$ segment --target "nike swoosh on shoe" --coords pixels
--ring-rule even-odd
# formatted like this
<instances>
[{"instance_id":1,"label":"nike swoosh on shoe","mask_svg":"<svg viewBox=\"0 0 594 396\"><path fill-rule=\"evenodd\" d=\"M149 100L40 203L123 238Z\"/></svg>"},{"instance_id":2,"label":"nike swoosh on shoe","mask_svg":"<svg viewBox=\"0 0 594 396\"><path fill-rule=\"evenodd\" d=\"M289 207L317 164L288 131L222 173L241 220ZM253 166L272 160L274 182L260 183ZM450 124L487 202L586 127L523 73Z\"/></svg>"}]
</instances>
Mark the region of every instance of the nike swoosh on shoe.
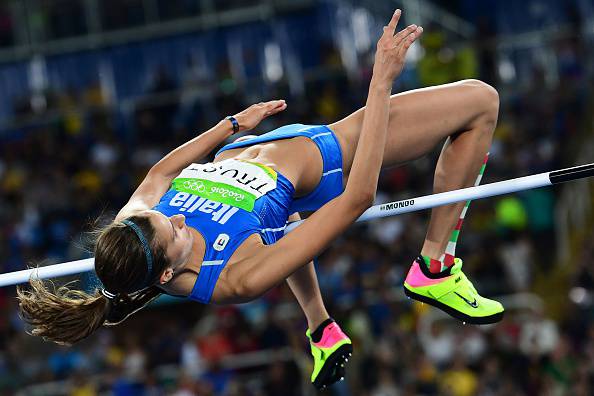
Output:
<instances>
[{"instance_id":1,"label":"nike swoosh on shoe","mask_svg":"<svg viewBox=\"0 0 594 396\"><path fill-rule=\"evenodd\" d=\"M455 294L463 300L470 306L473 308L478 308L478 303L475 297L474 301L471 301L467 299L458 293L456 292L454 292Z\"/></svg>"}]
</instances>

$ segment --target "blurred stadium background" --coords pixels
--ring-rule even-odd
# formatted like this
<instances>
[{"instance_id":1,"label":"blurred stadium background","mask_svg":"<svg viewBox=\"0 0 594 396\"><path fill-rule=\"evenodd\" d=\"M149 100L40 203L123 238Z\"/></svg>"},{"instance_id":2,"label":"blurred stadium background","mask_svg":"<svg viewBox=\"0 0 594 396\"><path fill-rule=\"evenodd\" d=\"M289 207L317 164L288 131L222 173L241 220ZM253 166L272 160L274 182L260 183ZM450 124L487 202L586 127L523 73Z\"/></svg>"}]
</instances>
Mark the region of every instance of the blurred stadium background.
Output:
<instances>
[{"instance_id":1,"label":"blurred stadium background","mask_svg":"<svg viewBox=\"0 0 594 396\"><path fill-rule=\"evenodd\" d=\"M98 222L109 220L125 202L150 166L169 150L253 102L285 97L289 110L262 123L259 132L287 123L329 123L359 107L365 101L375 39L394 8L403 7L406 22L424 25L425 35L410 55L407 68L394 87L398 91L476 77L496 86L501 96L500 118L484 183L593 161L594 3L590 0L456 1L233 0L3 0L0 11L0 272L20 270L32 263L55 263L88 257L86 233ZM480 327L464 326L437 311L405 300L401 287L405 270L421 248L428 212L417 213L355 226L322 256L316 270L329 310L354 339L356 351L344 381L327 391L327 395L401 396L408 395L594 395L594 239L589 231L594 219L592 181L580 182L472 203L458 250L479 290L502 299L509 313L499 325ZM5 395L314 395L304 317L287 287L279 287L254 303L228 307L208 307L164 297L117 328L105 328L74 348L57 347L26 335L17 313L13 287L0 289L0 394ZM411 165L383 172L378 202L430 194L436 153ZM81 288L92 289L97 283L90 274L79 278Z\"/></svg>"}]
</instances>

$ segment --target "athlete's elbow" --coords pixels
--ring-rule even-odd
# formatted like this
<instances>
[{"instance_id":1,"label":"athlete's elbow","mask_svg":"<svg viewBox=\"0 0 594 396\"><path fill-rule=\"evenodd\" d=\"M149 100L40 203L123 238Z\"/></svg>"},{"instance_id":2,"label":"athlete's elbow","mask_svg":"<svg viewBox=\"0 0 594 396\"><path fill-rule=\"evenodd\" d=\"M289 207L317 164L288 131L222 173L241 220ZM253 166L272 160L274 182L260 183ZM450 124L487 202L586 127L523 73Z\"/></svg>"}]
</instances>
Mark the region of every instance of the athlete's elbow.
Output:
<instances>
[{"instance_id":1,"label":"athlete's elbow","mask_svg":"<svg viewBox=\"0 0 594 396\"><path fill-rule=\"evenodd\" d=\"M252 277L248 277L248 278L241 281L235 286L234 293L238 301L243 302L248 302L258 298L259 297L264 294L264 290L258 285Z\"/></svg>"}]
</instances>

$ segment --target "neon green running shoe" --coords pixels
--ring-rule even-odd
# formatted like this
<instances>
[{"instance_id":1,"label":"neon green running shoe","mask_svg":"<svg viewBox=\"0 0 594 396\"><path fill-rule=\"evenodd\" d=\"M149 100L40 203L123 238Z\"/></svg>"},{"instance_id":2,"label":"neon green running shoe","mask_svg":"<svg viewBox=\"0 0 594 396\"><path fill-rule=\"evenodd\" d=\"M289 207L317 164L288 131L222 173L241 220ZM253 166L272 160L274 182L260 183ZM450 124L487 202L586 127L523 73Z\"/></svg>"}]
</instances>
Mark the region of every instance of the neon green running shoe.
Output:
<instances>
[{"instance_id":1,"label":"neon green running shoe","mask_svg":"<svg viewBox=\"0 0 594 396\"><path fill-rule=\"evenodd\" d=\"M472 324L489 324L498 322L503 318L504 308L499 302L485 298L479 295L471 282L461 270L462 266L462 260L455 257L455 263L445 275L431 273L425 264L423 258L419 257L413 263L404 282L404 290L406 295L411 298L437 307L457 319Z\"/></svg>"},{"instance_id":2,"label":"neon green running shoe","mask_svg":"<svg viewBox=\"0 0 594 396\"><path fill-rule=\"evenodd\" d=\"M314 360L314 368L311 377L311 383L318 389L323 389L336 382L344 379L345 368L344 367L353 350L351 341L348 337L334 321L325 327L320 342L314 342L311 337L311 333L309 329L305 332L310 342L311 350Z\"/></svg>"}]
</instances>

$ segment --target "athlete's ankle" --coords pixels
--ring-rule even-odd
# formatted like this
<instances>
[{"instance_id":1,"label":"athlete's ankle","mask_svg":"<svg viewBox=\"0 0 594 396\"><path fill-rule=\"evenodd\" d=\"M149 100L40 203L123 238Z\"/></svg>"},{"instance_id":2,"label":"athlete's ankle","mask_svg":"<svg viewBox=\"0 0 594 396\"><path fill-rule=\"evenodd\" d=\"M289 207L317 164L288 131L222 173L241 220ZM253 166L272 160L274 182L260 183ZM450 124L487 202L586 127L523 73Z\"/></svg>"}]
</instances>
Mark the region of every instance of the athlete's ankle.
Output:
<instances>
[{"instance_id":1,"label":"athlete's ankle","mask_svg":"<svg viewBox=\"0 0 594 396\"><path fill-rule=\"evenodd\" d=\"M437 259L421 254L418 260L420 265L424 265L428 269L430 273L435 274L445 273L451 267L454 265L454 257L448 255L442 254L440 258L441 259Z\"/></svg>"},{"instance_id":2,"label":"athlete's ankle","mask_svg":"<svg viewBox=\"0 0 594 396\"><path fill-rule=\"evenodd\" d=\"M427 268L433 273L440 273L443 269L443 260L445 248L442 244L435 241L428 240L426 239L421 250L420 254L424 261Z\"/></svg>"},{"instance_id":3,"label":"athlete's ankle","mask_svg":"<svg viewBox=\"0 0 594 396\"><path fill-rule=\"evenodd\" d=\"M445 250L445 246L441 243L436 242L431 240L425 239L420 253L422 256L437 259L443 254Z\"/></svg>"},{"instance_id":4,"label":"athlete's ankle","mask_svg":"<svg viewBox=\"0 0 594 396\"><path fill-rule=\"evenodd\" d=\"M319 342L322 338L324 329L330 324L334 322L334 318L333 320L330 316L313 329L310 326L310 335L311 339L315 342Z\"/></svg>"}]
</instances>

